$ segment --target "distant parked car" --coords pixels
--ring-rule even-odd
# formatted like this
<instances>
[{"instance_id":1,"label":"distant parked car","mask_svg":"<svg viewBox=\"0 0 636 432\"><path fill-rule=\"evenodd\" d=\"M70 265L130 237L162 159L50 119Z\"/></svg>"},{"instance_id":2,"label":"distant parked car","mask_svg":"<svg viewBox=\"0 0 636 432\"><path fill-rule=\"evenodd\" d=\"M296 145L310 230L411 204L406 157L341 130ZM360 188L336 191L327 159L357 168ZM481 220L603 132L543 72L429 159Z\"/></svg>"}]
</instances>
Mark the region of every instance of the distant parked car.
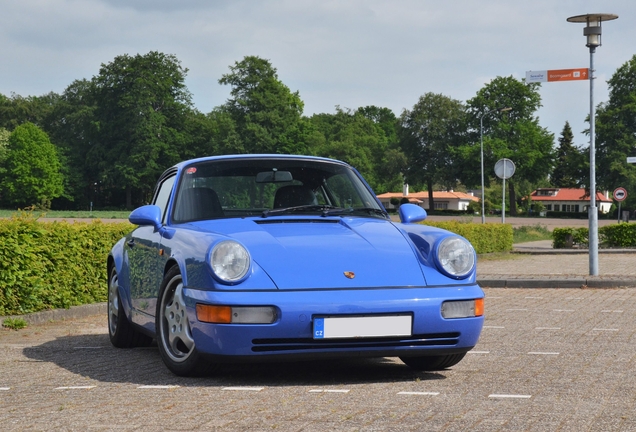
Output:
<instances>
[{"instance_id":1,"label":"distant parked car","mask_svg":"<svg viewBox=\"0 0 636 432\"><path fill-rule=\"evenodd\" d=\"M129 221L139 226L114 246L108 258L108 323L111 343L117 347L146 346L156 339L162 359L173 374L186 375L212 370L221 363L249 360L314 359L324 357L400 357L408 366L420 370L440 370L457 364L477 343L484 320L484 294L476 282L476 256L471 244L460 235L416 223L426 218L426 211L410 203L399 206L400 223L393 222L360 174L346 163L323 158L281 155L243 155L211 157L185 161L165 171L157 183L152 203L132 211Z\"/></svg>"}]
</instances>

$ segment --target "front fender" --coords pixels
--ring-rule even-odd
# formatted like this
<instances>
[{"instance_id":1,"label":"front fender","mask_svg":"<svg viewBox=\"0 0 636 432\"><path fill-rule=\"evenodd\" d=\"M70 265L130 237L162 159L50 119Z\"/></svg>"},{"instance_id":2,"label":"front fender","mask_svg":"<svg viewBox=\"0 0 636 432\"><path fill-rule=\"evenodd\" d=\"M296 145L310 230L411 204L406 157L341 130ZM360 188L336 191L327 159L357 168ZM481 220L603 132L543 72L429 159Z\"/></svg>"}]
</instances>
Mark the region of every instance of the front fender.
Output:
<instances>
[{"instance_id":1,"label":"front fender","mask_svg":"<svg viewBox=\"0 0 636 432\"><path fill-rule=\"evenodd\" d=\"M110 270L114 267L118 276L118 285L119 295L121 300L125 315L130 322L132 318L132 305L130 291L130 277L127 254L124 245L129 235L119 240L113 247L110 252L108 258L108 278L110 278Z\"/></svg>"},{"instance_id":2,"label":"front fender","mask_svg":"<svg viewBox=\"0 0 636 432\"><path fill-rule=\"evenodd\" d=\"M162 241L164 275L172 265L178 265L181 273L184 287L201 290L234 290L276 289L277 287L267 273L252 259L249 276L241 283L234 285L226 285L221 283L214 278L208 261L208 254L212 245L224 240L236 240L230 235L225 235L194 230L182 230L175 230L174 236L169 239L164 237Z\"/></svg>"},{"instance_id":3,"label":"front fender","mask_svg":"<svg viewBox=\"0 0 636 432\"><path fill-rule=\"evenodd\" d=\"M419 224L395 224L412 246L419 259L429 286L460 285L476 283L476 265L472 272L465 277L460 279L455 279L445 276L438 268L432 255L435 249L435 245L443 239L449 236L458 236L456 234L440 228Z\"/></svg>"}]
</instances>

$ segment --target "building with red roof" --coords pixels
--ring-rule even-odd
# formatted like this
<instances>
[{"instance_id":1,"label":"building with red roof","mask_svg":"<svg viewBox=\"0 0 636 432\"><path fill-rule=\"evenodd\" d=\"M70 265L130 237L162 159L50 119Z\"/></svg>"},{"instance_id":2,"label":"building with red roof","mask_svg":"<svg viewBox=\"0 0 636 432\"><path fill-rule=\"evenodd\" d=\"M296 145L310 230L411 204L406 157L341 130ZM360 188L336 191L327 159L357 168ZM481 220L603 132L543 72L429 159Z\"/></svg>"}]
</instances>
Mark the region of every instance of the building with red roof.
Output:
<instances>
[{"instance_id":1,"label":"building with red roof","mask_svg":"<svg viewBox=\"0 0 636 432\"><path fill-rule=\"evenodd\" d=\"M534 202L541 202L547 211L564 212L576 212L587 213L590 202L590 196L589 191L583 188L539 188L531 193L531 200ZM609 213L613 201L605 194L598 192L596 194L596 203L600 213Z\"/></svg>"},{"instance_id":2,"label":"building with red roof","mask_svg":"<svg viewBox=\"0 0 636 432\"><path fill-rule=\"evenodd\" d=\"M479 202L478 198L471 194L449 190L451 191L434 191L433 195L435 210L459 210L466 211L470 202ZM391 204L391 199L396 198L400 200L404 198L408 199L410 203L415 204L429 211L429 206L428 191L424 191L415 193L409 193L406 187L404 193L394 192L390 192L379 195L377 197L387 210L399 207L400 206Z\"/></svg>"}]
</instances>

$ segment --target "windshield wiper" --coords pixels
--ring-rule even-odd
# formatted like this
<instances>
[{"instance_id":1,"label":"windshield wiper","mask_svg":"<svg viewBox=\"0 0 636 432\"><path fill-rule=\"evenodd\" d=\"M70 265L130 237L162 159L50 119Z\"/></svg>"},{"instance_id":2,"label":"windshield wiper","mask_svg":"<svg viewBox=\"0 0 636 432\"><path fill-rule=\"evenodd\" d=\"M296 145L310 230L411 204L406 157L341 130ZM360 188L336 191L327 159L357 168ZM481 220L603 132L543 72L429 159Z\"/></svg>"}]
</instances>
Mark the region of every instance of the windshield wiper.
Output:
<instances>
[{"instance_id":1,"label":"windshield wiper","mask_svg":"<svg viewBox=\"0 0 636 432\"><path fill-rule=\"evenodd\" d=\"M289 212L310 211L321 211L321 216L325 217L335 215L347 213L354 211L354 208L344 208L336 207L328 205L303 205L301 206L286 207L268 210L264 210L261 215L264 218L270 216Z\"/></svg>"},{"instance_id":2,"label":"windshield wiper","mask_svg":"<svg viewBox=\"0 0 636 432\"><path fill-rule=\"evenodd\" d=\"M365 213L381 216L388 219L389 217L387 212L378 208L366 207L360 207L358 208L353 208L352 211L359 212L357 211L367 212Z\"/></svg>"}]
</instances>

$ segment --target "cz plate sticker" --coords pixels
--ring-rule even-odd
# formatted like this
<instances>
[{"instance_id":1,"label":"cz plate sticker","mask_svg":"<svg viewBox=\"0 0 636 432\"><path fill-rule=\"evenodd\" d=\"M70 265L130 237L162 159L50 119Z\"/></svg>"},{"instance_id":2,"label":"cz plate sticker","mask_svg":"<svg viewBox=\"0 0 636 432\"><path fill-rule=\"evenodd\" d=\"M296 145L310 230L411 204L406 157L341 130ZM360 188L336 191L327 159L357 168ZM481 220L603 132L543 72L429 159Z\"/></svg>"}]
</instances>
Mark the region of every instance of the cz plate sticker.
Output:
<instances>
[{"instance_id":1,"label":"cz plate sticker","mask_svg":"<svg viewBox=\"0 0 636 432\"><path fill-rule=\"evenodd\" d=\"M320 339L324 338L324 318L315 318L314 321L314 339Z\"/></svg>"}]
</instances>

